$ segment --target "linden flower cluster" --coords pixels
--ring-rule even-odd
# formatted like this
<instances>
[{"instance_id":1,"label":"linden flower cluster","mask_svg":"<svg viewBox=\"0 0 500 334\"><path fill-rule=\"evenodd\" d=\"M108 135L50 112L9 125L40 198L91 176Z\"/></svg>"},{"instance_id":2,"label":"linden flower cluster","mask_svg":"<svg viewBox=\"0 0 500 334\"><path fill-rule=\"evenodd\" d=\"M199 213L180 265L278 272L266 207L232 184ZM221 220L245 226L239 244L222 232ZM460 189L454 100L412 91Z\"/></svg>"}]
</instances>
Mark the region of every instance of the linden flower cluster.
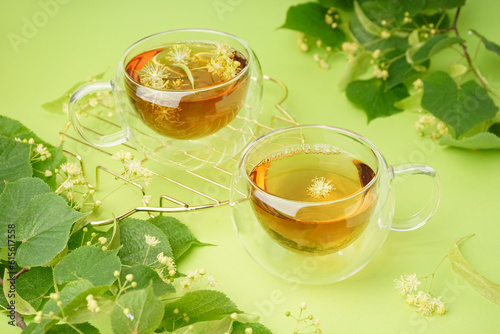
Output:
<instances>
[{"instance_id":1,"label":"linden flower cluster","mask_svg":"<svg viewBox=\"0 0 500 334\"><path fill-rule=\"evenodd\" d=\"M85 203L88 198L95 193L95 190L91 188L86 180L80 167L75 163L66 162L60 165L60 168L55 170L55 172L62 176L64 180L56 190L57 195L66 192L66 196L75 209L80 209ZM91 204L97 207L101 204L99 200Z\"/></svg>"},{"instance_id":2,"label":"linden flower cluster","mask_svg":"<svg viewBox=\"0 0 500 334\"><path fill-rule=\"evenodd\" d=\"M164 282L168 284L173 282L174 278L175 274L176 276L177 270L176 265L173 258L166 256L165 256L163 252L162 252L157 255L157 260L162 266L159 267L155 269L158 275L162 280ZM164 274L164 271L166 271L166 274Z\"/></svg>"},{"instance_id":3,"label":"linden flower cluster","mask_svg":"<svg viewBox=\"0 0 500 334\"><path fill-rule=\"evenodd\" d=\"M184 279L179 282L180 286L183 290L191 290L202 287L201 284L203 278L206 277L207 282L206 285L213 287L217 287L219 284L215 278L212 274L206 275L206 270L202 268L203 269L187 270L186 275L185 279Z\"/></svg>"},{"instance_id":4,"label":"linden flower cluster","mask_svg":"<svg viewBox=\"0 0 500 334\"><path fill-rule=\"evenodd\" d=\"M34 138L27 139L15 138L14 139L15 141L29 144L32 149L32 151L30 156L30 160L32 163L40 161L44 161L50 158L51 154L47 147L46 147L42 144L36 144ZM49 175L50 176L53 174Z\"/></svg>"},{"instance_id":5,"label":"linden flower cluster","mask_svg":"<svg viewBox=\"0 0 500 334\"><path fill-rule=\"evenodd\" d=\"M320 334L323 332L319 327L322 321L318 318L316 318L311 314L307 316L303 315L303 313L307 308L306 302L301 302L299 306L300 310L298 317L294 316L290 311L285 312L285 316L295 319L297 323L295 328L292 334L303 334L310 333Z\"/></svg>"},{"instance_id":6,"label":"linden flower cluster","mask_svg":"<svg viewBox=\"0 0 500 334\"><path fill-rule=\"evenodd\" d=\"M152 181L152 176L151 171L147 168L142 166L142 162L134 158L134 157L130 152L126 152L122 150L112 155L111 158L120 161L123 165L125 171L124 176L127 181L134 181L142 178L146 186L151 185ZM147 198L142 200L148 200Z\"/></svg>"},{"instance_id":7,"label":"linden flower cluster","mask_svg":"<svg viewBox=\"0 0 500 334\"><path fill-rule=\"evenodd\" d=\"M425 136L423 135L428 134L431 139L436 140L440 139L444 135L449 134L449 129L445 122L440 121L435 117L431 115L421 115L418 121L415 122L415 128L419 133L420 136ZM415 87L415 82L414 85Z\"/></svg>"},{"instance_id":8,"label":"linden flower cluster","mask_svg":"<svg viewBox=\"0 0 500 334\"><path fill-rule=\"evenodd\" d=\"M217 74L223 81L227 81L236 76L236 75L241 69L242 64L238 61L232 59L234 51L231 51L227 46L222 44L216 43L215 56L211 58L209 64L208 62L206 66L209 72L212 73Z\"/></svg>"},{"instance_id":9,"label":"linden flower cluster","mask_svg":"<svg viewBox=\"0 0 500 334\"><path fill-rule=\"evenodd\" d=\"M318 52L314 53L313 59L317 62L319 67L323 69L328 69L329 67L328 61L330 54L332 50L331 46L324 46L322 40L318 39L315 42L315 46L319 49ZM310 49L309 40L303 33L298 33L298 37L297 42L300 50L306 53Z\"/></svg>"},{"instance_id":10,"label":"linden flower cluster","mask_svg":"<svg viewBox=\"0 0 500 334\"><path fill-rule=\"evenodd\" d=\"M417 291L418 287L421 283L415 274L404 274L406 275L401 275L399 279L394 279L395 287L398 291L399 295L403 296L406 295L406 302L410 305L416 306L417 308L416 312L426 316L432 316L435 311L437 313L442 316L446 311L446 306L441 300L442 296L436 297L432 297L432 295L423 291Z\"/></svg>"}]
</instances>

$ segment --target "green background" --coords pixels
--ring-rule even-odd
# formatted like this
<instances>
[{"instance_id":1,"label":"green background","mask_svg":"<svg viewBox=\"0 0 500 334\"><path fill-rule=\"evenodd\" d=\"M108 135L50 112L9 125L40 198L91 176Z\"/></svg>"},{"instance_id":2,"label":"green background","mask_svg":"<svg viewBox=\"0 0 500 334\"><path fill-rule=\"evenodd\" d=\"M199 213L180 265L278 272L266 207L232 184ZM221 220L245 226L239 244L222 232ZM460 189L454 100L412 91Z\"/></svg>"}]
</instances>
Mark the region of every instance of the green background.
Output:
<instances>
[{"instance_id":1,"label":"green background","mask_svg":"<svg viewBox=\"0 0 500 334\"><path fill-rule=\"evenodd\" d=\"M394 290L393 279L404 273L430 274L449 249L456 238L475 233L460 249L477 270L491 280L500 283L500 205L500 151L475 152L440 147L428 140L419 138L413 128L417 115L405 113L366 124L366 116L347 101L344 94L337 89L337 82L346 64L345 56L333 56L330 71L320 70L310 55L298 51L295 32L277 29L284 21L287 8L297 1L232 0L174 1L163 0L121 1L49 1L1 1L0 6L0 58L1 68L0 95L2 103L0 113L19 120L49 142L56 143L58 135L66 120L65 116L48 113L40 107L43 103L58 97L78 81L107 69L110 76L125 49L138 39L157 32L181 28L209 28L230 32L246 40L258 55L264 72L285 82L290 92L286 105L300 123L318 123L344 127L366 136L378 146L389 162L394 164L415 161L429 164L437 170L441 178L442 190L440 207L432 220L417 231L402 233L392 232L379 253L360 273L342 282L326 286L305 286L285 282L268 274L252 261L239 244L231 222L229 207L178 215L181 220L189 225L199 239L219 246L194 249L184 261L183 268L205 268L217 277L221 289L245 312L262 314L261 321L275 333L293 333L294 321L283 316L287 309L297 314L299 302L307 301L309 311L322 320L323 333L500 333L500 307L477 293L461 278L453 273L447 260L436 275L433 292L442 296L449 308L447 315L428 318L416 314ZM498 43L500 2L482 0L471 2L464 8L459 23L463 36L472 27ZM500 88L500 59L491 52L481 51L477 63L494 88ZM39 22L34 31L25 31L25 41L14 46L9 39L13 33L21 37L28 22ZM122 206L128 200L119 197L104 204L109 208ZM58 3L51 10L51 17L42 15L43 3ZM3 317L0 326L1 333L16 333ZM79 146L81 155L90 162L95 158L87 148ZM269 99L279 95L275 88L265 86ZM458 54L449 53L448 63L458 59ZM266 112L270 111L272 103L266 102ZM110 328L105 322L100 322L100 328Z\"/></svg>"}]
</instances>

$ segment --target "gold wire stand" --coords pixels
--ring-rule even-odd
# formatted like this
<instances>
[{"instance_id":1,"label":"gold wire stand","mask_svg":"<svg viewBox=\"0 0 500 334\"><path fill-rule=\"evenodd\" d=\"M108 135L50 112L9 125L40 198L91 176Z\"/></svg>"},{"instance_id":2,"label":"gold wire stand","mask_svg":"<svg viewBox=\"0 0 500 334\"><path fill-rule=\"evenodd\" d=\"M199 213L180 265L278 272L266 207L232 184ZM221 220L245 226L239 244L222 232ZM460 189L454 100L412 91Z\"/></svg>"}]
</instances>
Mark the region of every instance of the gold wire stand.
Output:
<instances>
[{"instance_id":1,"label":"gold wire stand","mask_svg":"<svg viewBox=\"0 0 500 334\"><path fill-rule=\"evenodd\" d=\"M229 192L230 186L215 180L217 177L209 177L202 175L198 172L189 170L184 170L183 172L195 177L199 183L196 187L187 185L179 180L184 177L171 178L154 170L150 170L154 178L159 178L180 187L196 196L200 196L208 203L199 205L190 204L167 194L160 195L158 199L159 206L138 206L130 209L112 218L101 220L91 221L90 224L97 226L105 225L113 223L115 219L118 221L128 217L139 212L146 212L152 217L154 217L153 213L172 213L187 212L218 207L229 204L229 200L223 200L215 197L200 190L207 184L217 187L227 193ZM258 131L252 138L252 140L264 133L275 129L276 122L281 122L287 125L296 125L298 124L290 114L282 105L288 95L288 89L284 83L274 78L264 75L264 79L277 85L282 89L282 96L274 105L278 112L270 117L269 125L264 124L256 120L252 120L257 126ZM89 188L97 190L101 187L101 173L107 173L114 177L116 180L120 179L136 188L145 196L147 191L142 185L136 182L128 180L122 174L102 165L95 166L95 185L88 184ZM112 153L102 148L94 146L87 142L78 135L67 134L71 126L71 122L68 120L64 127L60 133L58 145L62 144L66 140L70 140L76 143L84 145L111 157ZM237 156L231 158L224 168L219 165L209 168L217 173L221 173L230 177L235 169L237 161ZM86 166L82 157L73 152L64 149L64 153L71 156L78 161L85 177L87 180ZM89 113L88 116L95 117L100 121L108 123L111 126L119 128L121 126L114 122L97 115ZM136 148L126 142L122 145L129 150L138 152ZM89 128L84 128L88 131L91 131L101 136L105 134ZM175 206L167 206L164 202L169 202ZM148 159L146 158L141 161L145 163Z\"/></svg>"}]
</instances>

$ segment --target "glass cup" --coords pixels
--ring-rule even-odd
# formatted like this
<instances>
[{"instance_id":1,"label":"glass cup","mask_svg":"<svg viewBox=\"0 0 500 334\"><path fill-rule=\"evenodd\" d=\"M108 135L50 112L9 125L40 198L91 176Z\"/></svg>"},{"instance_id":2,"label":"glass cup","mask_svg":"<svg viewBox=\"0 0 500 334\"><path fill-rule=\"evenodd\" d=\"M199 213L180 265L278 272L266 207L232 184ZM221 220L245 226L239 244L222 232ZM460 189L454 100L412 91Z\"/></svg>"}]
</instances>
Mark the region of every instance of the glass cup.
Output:
<instances>
[{"instance_id":1,"label":"glass cup","mask_svg":"<svg viewBox=\"0 0 500 334\"><path fill-rule=\"evenodd\" d=\"M439 197L439 182L435 170L424 164L388 165L378 149L366 138L344 129L321 125L301 125L271 131L253 141L243 152L231 182L230 201L234 225L241 243L252 258L263 268L273 274L284 279L309 284L326 284L342 280L358 272L373 258L384 242L390 230L406 231L418 228L429 220L437 208ZM427 202L417 214L403 219L394 217L395 205L394 182L397 177L407 177L413 175L429 176L433 181L433 188ZM298 267L302 272L301 276L294 274Z\"/></svg>"},{"instance_id":2,"label":"glass cup","mask_svg":"<svg viewBox=\"0 0 500 334\"><path fill-rule=\"evenodd\" d=\"M235 36L223 32L199 29L187 29L162 32L145 38L133 44L125 51L117 69L114 79L110 82L93 82L81 87L72 95L69 105L69 113L72 124L84 139L96 146L114 146L129 140L150 159L185 169L192 169L219 164L232 157L248 144L254 134L258 118L262 109L262 72L257 58L246 42ZM77 106L80 100L88 95L111 90L121 128L118 132L104 135L88 126L82 126ZM211 71L219 70L221 62L211 61L221 54L229 54L240 71L219 74L226 79L212 84L205 83L212 77L207 67L212 66ZM166 59L173 59L172 72L166 74L156 66ZM185 58L200 67L186 71ZM190 47L190 54L181 53L186 47ZM140 77L141 71L148 72L148 77ZM203 84L196 81L197 74Z\"/></svg>"}]
</instances>

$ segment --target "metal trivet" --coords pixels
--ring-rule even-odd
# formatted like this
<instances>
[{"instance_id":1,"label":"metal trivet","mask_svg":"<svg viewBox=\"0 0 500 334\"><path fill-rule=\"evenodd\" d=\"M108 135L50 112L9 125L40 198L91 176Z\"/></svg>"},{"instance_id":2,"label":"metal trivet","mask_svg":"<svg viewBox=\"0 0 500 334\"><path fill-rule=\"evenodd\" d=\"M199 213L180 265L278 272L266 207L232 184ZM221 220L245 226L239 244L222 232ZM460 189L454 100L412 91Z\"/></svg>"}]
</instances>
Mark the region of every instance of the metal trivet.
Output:
<instances>
[{"instance_id":1,"label":"metal trivet","mask_svg":"<svg viewBox=\"0 0 500 334\"><path fill-rule=\"evenodd\" d=\"M171 171L165 166L151 162L144 156L141 160L151 171L153 178L151 189L156 189L158 206L137 206L127 210L120 214L108 219L91 221L92 225L97 226L110 224L115 220L121 220L139 212L147 212L152 218L154 213L171 213L186 212L223 206L229 204L229 193L231 176L236 167L238 155L219 165L198 171L182 170ZM252 120L257 126L257 130L252 140L261 135L276 128L278 122L288 125L298 125L296 121L282 105L288 95L288 90L284 83L274 78L264 75L264 79L277 85L282 91L282 96L273 106L278 110L269 117L269 124L264 124L256 120ZM137 149L127 142L118 146L107 148L96 147L87 142L72 130L71 122L67 121L59 137L58 145L65 141L65 146L81 145L85 148L90 148L90 154L103 154L109 157L121 149L132 152L134 156L143 155ZM130 184L144 196L151 191L149 186L147 190L141 184L125 179L123 174L101 164L95 166L95 185L88 183L89 187L99 191L101 187L101 178L108 174L116 180L122 180ZM110 127L120 128L116 121L104 117L98 114L87 112L86 116L94 118ZM87 180L87 167L82 156L69 150L64 150L65 153L78 161ZM104 133L88 127L83 127L87 130L102 136ZM170 188L168 194L164 192L163 188Z\"/></svg>"}]
</instances>

